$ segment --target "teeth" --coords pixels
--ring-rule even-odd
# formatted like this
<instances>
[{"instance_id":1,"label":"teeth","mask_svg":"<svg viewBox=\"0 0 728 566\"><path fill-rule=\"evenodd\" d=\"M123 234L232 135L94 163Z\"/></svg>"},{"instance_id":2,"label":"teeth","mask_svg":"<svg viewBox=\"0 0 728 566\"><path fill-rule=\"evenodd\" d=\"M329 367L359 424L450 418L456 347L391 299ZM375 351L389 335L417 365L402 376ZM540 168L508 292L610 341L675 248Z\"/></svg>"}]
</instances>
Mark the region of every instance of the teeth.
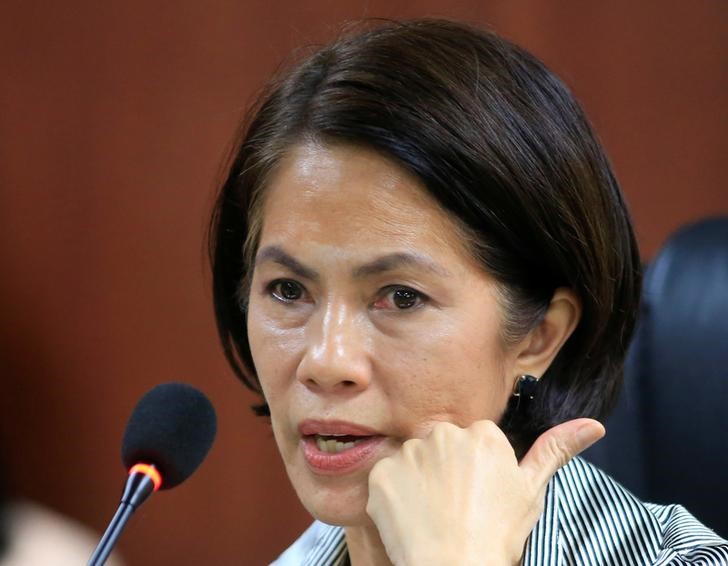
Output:
<instances>
[{"instance_id":1,"label":"teeth","mask_svg":"<svg viewBox=\"0 0 728 566\"><path fill-rule=\"evenodd\" d=\"M356 446L354 441L346 442L341 442L331 438L327 439L317 435L316 440L317 447L320 451L330 453L338 453ZM345 436L343 435L329 435L332 436Z\"/></svg>"}]
</instances>

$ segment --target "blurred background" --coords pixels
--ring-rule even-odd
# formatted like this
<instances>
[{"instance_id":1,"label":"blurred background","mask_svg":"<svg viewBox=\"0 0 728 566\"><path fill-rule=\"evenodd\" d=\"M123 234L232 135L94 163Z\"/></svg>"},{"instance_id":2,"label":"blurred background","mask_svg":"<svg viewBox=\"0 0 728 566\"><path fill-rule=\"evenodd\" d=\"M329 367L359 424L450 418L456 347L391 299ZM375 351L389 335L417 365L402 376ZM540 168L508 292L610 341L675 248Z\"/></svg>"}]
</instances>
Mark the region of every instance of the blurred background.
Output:
<instances>
[{"instance_id":1,"label":"blurred background","mask_svg":"<svg viewBox=\"0 0 728 566\"><path fill-rule=\"evenodd\" d=\"M589 114L611 157L634 216L642 252L647 260L674 229L691 220L728 211L725 159L728 154L728 4L723 0L631 2L435 0L235 1L118 2L5 0L0 7L0 430L0 452L8 495L33 499L101 532L114 512L124 478L118 451L126 420L138 397L159 381L183 380L205 390L218 410L219 434L210 455L197 474L176 490L157 494L132 520L118 547L127 564L264 564L279 554L310 521L288 484L267 423L247 409L254 398L237 383L223 361L214 326L204 237L221 167L243 111L263 82L296 47L327 42L348 21L371 17L405 18L437 15L489 26L538 55L571 86Z\"/></svg>"}]
</instances>

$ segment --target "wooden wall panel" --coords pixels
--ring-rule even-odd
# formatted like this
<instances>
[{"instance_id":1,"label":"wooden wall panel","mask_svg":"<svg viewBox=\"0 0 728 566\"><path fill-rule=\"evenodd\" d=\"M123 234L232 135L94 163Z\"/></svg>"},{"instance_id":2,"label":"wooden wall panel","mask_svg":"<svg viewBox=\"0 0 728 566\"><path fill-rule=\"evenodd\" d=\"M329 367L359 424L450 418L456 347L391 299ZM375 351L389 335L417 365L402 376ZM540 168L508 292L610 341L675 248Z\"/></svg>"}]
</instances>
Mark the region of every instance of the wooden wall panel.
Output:
<instances>
[{"instance_id":1,"label":"wooden wall panel","mask_svg":"<svg viewBox=\"0 0 728 566\"><path fill-rule=\"evenodd\" d=\"M723 0L692 2L524 2L343 0L214 2L43 2L9 0L0 9L0 321L0 440L10 488L102 529L115 508L123 477L117 450L125 421L137 398L156 382L180 378L206 390L219 411L220 434L208 460L190 481L173 492L158 494L134 519L120 545L130 564L259 564L271 559L309 522L286 481L268 426L247 410L252 397L235 382L224 363L215 337L203 237L222 158L242 110L260 85L294 47L330 39L343 22L364 17L445 16L491 26L536 53L564 77L584 103L610 153L633 211L642 247L648 257L677 226L705 215L728 212L728 191L723 161L727 151L726 63L728 14Z\"/></svg>"}]
</instances>

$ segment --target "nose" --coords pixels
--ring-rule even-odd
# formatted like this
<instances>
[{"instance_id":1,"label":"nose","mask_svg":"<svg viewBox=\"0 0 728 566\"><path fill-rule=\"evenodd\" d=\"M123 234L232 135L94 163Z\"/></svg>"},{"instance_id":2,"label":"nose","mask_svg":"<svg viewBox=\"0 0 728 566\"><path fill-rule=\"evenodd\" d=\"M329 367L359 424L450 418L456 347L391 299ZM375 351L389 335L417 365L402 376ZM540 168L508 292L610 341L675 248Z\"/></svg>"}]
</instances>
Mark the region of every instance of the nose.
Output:
<instances>
[{"instance_id":1,"label":"nose","mask_svg":"<svg viewBox=\"0 0 728 566\"><path fill-rule=\"evenodd\" d=\"M371 378L371 369L367 350L366 321L343 303L337 303L323 308L309 319L306 330L306 349L298 368L297 378L310 389L320 392L347 392L351 393L363 390L369 385Z\"/></svg>"}]
</instances>

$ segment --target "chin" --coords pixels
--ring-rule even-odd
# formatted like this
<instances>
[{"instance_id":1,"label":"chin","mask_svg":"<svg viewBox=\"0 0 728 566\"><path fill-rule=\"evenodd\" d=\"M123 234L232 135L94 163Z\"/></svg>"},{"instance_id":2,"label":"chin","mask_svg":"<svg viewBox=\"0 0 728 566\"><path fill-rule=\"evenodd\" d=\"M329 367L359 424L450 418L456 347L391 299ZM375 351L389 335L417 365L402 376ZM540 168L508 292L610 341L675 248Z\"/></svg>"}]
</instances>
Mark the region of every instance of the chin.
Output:
<instances>
[{"instance_id":1,"label":"chin","mask_svg":"<svg viewBox=\"0 0 728 566\"><path fill-rule=\"evenodd\" d=\"M366 512L366 507L368 499L368 484L366 476L362 478L342 478L318 477L309 472L307 478L291 478L295 490L302 504L314 518L328 524L340 526L363 526L371 523L371 519Z\"/></svg>"}]
</instances>

